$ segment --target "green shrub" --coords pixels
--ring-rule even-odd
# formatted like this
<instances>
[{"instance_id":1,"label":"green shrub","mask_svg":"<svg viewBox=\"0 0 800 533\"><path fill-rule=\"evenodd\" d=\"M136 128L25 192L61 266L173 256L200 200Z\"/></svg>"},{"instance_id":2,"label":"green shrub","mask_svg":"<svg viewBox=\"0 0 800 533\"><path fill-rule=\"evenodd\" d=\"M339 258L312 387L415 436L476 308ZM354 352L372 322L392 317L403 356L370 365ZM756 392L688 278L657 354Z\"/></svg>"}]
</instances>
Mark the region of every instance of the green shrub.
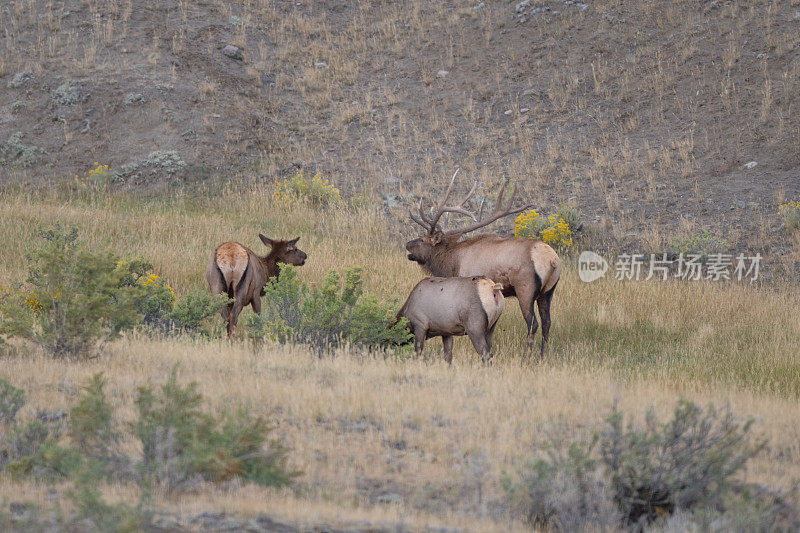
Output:
<instances>
[{"instance_id":1,"label":"green shrub","mask_svg":"<svg viewBox=\"0 0 800 533\"><path fill-rule=\"evenodd\" d=\"M717 236L710 231L705 231L696 235L692 235L684 238L675 238L669 244L669 250L676 254L697 254L706 259L711 254L728 252L729 247L726 240Z\"/></svg>"},{"instance_id":2,"label":"green shrub","mask_svg":"<svg viewBox=\"0 0 800 533\"><path fill-rule=\"evenodd\" d=\"M64 416L49 416L45 413L39 413L35 419L12 425L4 434L0 435L0 469L5 468L13 478L23 478L32 477L39 480L52 480L67 477L80 465L81 457L79 452L60 446L58 442L64 432L65 427Z\"/></svg>"},{"instance_id":3,"label":"green shrub","mask_svg":"<svg viewBox=\"0 0 800 533\"><path fill-rule=\"evenodd\" d=\"M32 166L37 163L41 155L47 152L39 147L24 144L22 141L22 132L16 132L10 136L7 140L0 144L0 164L9 164L15 168L26 168Z\"/></svg>"},{"instance_id":4,"label":"green shrub","mask_svg":"<svg viewBox=\"0 0 800 533\"><path fill-rule=\"evenodd\" d=\"M272 278L266 287L262 302L262 313L250 315L246 322L250 337L257 341L267 337L280 343L297 342L307 344L319 351L344 343L370 348L382 347L407 343L412 339L405 319L397 321L391 305L382 303L372 296L364 294L360 268L346 270L344 284L335 270L328 273L321 287L310 288L297 277L297 269L289 265L282 265L279 279Z\"/></svg>"},{"instance_id":5,"label":"green shrub","mask_svg":"<svg viewBox=\"0 0 800 533\"><path fill-rule=\"evenodd\" d=\"M548 459L539 459L529 464L521 471L519 481L515 484L508 476L501 480L509 498L512 511L529 523L540 528L564 531L613 530L620 524L620 515L614 504L609 484L598 467L598 461L593 452L597 443L596 439L589 443L575 442L566 447L553 447L548 451Z\"/></svg>"},{"instance_id":6,"label":"green shrub","mask_svg":"<svg viewBox=\"0 0 800 533\"><path fill-rule=\"evenodd\" d=\"M78 90L72 82L67 82L55 89L52 93L51 97L54 104L62 106L71 106L78 102L79 97Z\"/></svg>"},{"instance_id":7,"label":"green shrub","mask_svg":"<svg viewBox=\"0 0 800 533\"><path fill-rule=\"evenodd\" d=\"M138 506L134 507L124 502L109 504L104 501L99 485L103 477L87 463L75 476L75 485L67 494L75 505L77 513L76 519L81 520L88 521L96 531L132 532L143 531L150 520L151 514L144 506L147 496L141 499Z\"/></svg>"},{"instance_id":8,"label":"green shrub","mask_svg":"<svg viewBox=\"0 0 800 533\"><path fill-rule=\"evenodd\" d=\"M163 487L168 492L179 490L196 478L212 481L224 481L234 477L268 486L288 485L297 473L286 469L287 450L280 442L268 439L272 429L262 417L251 417L245 408L216 417L201 410L202 398L194 382L182 388L177 382L175 369L164 385L157 390L151 386L139 388L137 400L138 417L132 430L142 444L142 461L140 466L144 477Z\"/></svg>"},{"instance_id":9,"label":"green shrub","mask_svg":"<svg viewBox=\"0 0 800 533\"><path fill-rule=\"evenodd\" d=\"M137 325L142 319L140 309L149 292L140 284L128 284L124 282L132 269L118 268L118 260L109 253L94 253L77 240L77 230L65 231L58 227L40 233L43 242L29 255L29 276L27 281L31 289L17 291L0 299L0 335L20 337L35 342L57 357L88 355L104 342Z\"/></svg>"},{"instance_id":10,"label":"green shrub","mask_svg":"<svg viewBox=\"0 0 800 533\"><path fill-rule=\"evenodd\" d=\"M44 433L39 422L32 422L22 428L15 437L18 445L24 443L30 447L26 450L32 453L18 457L5 467L14 479L33 478L39 480L49 481L66 478L79 469L83 460L80 451L63 447L57 443L57 437ZM47 435L41 442L34 441L24 441L23 438L40 438Z\"/></svg>"},{"instance_id":11,"label":"green shrub","mask_svg":"<svg viewBox=\"0 0 800 533\"><path fill-rule=\"evenodd\" d=\"M16 414L25 402L25 396L23 390L12 385L4 379L0 378L0 424L8 424L14 421Z\"/></svg>"},{"instance_id":12,"label":"green shrub","mask_svg":"<svg viewBox=\"0 0 800 533\"><path fill-rule=\"evenodd\" d=\"M644 428L636 428L631 421L625 427L622 413L615 410L607 420L601 443L601 457L610 477L617 505L627 523L632 524L654 520L660 512L672 512L676 509L691 510L698 507L722 509L735 483L734 477L761 448L763 444L751 444L748 433L752 422L739 423L729 411L715 409L712 405L704 409L690 402L682 401L675 408L671 421L660 425L652 410L648 411Z\"/></svg>"},{"instance_id":13,"label":"green shrub","mask_svg":"<svg viewBox=\"0 0 800 533\"><path fill-rule=\"evenodd\" d=\"M118 435L113 426L113 406L108 402L104 390L107 381L100 372L91 377L83 388L84 393L70 411L70 436L77 447L90 457L106 457L110 455L112 445L118 441Z\"/></svg>"},{"instance_id":14,"label":"green shrub","mask_svg":"<svg viewBox=\"0 0 800 533\"><path fill-rule=\"evenodd\" d=\"M774 497L760 497L756 503L748 498L752 488L737 480L737 476L764 445L749 438L751 422L740 422L727 410L719 410L711 406L704 409L692 403L683 401L676 406L671 421L659 423L652 410L647 413L644 427L637 427L631 421L624 425L623 414L614 408L604 428L591 443L555 443L547 459L540 459L521 469L517 482L506 476L503 482L512 510L531 523L544 527L568 530L631 528L640 530L645 526L679 511L692 513L693 520L704 521L703 517L724 517L729 521L744 520L748 517L780 514L796 520L797 510Z\"/></svg>"},{"instance_id":15,"label":"green shrub","mask_svg":"<svg viewBox=\"0 0 800 533\"><path fill-rule=\"evenodd\" d=\"M210 319L219 314L222 309L233 301L225 294L211 295L207 291L197 290L187 295L175 305L169 316L179 331L190 334L199 334L206 337L219 336L223 330L220 325L211 323Z\"/></svg>"},{"instance_id":16,"label":"green shrub","mask_svg":"<svg viewBox=\"0 0 800 533\"><path fill-rule=\"evenodd\" d=\"M146 101L141 93L127 93L124 99L124 105L128 106L135 104L142 104L146 103Z\"/></svg>"},{"instance_id":17,"label":"green shrub","mask_svg":"<svg viewBox=\"0 0 800 533\"><path fill-rule=\"evenodd\" d=\"M175 304L174 290L166 281L152 271L153 267L151 263L141 259L135 259L128 261L121 261L117 262L117 268L123 275L120 287L130 287L143 323L149 325L163 325L169 318Z\"/></svg>"},{"instance_id":18,"label":"green shrub","mask_svg":"<svg viewBox=\"0 0 800 533\"><path fill-rule=\"evenodd\" d=\"M187 165L176 151L154 151L140 161L123 165L115 174L115 179L120 182L134 185L139 184L144 184L155 181L164 180L172 180L180 177L186 169Z\"/></svg>"}]
</instances>

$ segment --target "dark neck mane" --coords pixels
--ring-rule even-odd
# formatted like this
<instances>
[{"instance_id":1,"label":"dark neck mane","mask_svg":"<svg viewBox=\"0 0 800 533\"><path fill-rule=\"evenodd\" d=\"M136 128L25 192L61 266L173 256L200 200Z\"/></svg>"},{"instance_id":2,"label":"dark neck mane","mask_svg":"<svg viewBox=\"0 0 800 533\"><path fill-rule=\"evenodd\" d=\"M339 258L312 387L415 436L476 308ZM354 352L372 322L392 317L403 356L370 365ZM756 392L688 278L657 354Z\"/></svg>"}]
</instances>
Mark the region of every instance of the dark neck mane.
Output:
<instances>
[{"instance_id":1,"label":"dark neck mane","mask_svg":"<svg viewBox=\"0 0 800 533\"><path fill-rule=\"evenodd\" d=\"M265 282L271 277L278 277L280 273L280 268L277 261L277 252L274 250L260 260L263 267L265 275Z\"/></svg>"}]
</instances>

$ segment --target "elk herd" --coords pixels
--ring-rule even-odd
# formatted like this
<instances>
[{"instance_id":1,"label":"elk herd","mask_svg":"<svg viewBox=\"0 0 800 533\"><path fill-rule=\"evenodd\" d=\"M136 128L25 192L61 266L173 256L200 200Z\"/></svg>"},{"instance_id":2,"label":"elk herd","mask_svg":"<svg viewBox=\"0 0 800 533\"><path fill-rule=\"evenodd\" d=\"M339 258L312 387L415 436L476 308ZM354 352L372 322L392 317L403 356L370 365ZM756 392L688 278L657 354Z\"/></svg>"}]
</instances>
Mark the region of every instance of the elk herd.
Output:
<instances>
[{"instance_id":1,"label":"elk herd","mask_svg":"<svg viewBox=\"0 0 800 533\"><path fill-rule=\"evenodd\" d=\"M420 199L417 215L411 211L409 218L425 230L425 235L407 242L408 259L417 263L432 276L422 280L413 289L396 316L407 318L417 354L421 354L426 338L442 337L446 362L452 362L453 336L467 335L485 363L491 356L492 335L503 308L505 297L516 296L527 327L526 356L532 347L538 327L534 306L538 307L542 335L540 356L544 357L551 325L550 304L561 273L561 260L550 245L540 241L516 237L504 238L491 233L460 240L466 234L484 227L501 218L519 213L530 208L530 204L513 208L517 187L506 200L506 181L502 184L497 194L491 214L484 218L485 197L475 215L466 208L477 189L477 181L462 200L448 204L458 173L457 169L451 179L441 202L426 211ZM299 237L288 241L272 240L260 234L260 238L270 251L263 257L238 242L225 242L214 250L206 271L206 279L212 294L226 293L233 301L222 312L229 338L233 335L241 310L249 304L257 314L261 309L261 297L270 278L280 276L280 263L302 266L308 256L296 246ZM471 224L453 229L445 228L441 218L447 213L459 214L474 220Z\"/></svg>"}]
</instances>

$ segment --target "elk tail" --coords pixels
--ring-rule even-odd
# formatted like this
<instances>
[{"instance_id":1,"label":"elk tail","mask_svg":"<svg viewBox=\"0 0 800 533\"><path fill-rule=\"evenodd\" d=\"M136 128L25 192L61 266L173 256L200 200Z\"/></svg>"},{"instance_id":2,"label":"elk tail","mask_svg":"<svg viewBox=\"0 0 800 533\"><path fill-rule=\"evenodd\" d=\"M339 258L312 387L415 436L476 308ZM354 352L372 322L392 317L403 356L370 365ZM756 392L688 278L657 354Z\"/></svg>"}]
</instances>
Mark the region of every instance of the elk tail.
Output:
<instances>
[{"instance_id":1,"label":"elk tail","mask_svg":"<svg viewBox=\"0 0 800 533\"><path fill-rule=\"evenodd\" d=\"M249 257L248 259L247 265L245 269L234 290L233 284L232 282L228 290L229 297L234 298L239 292L243 287L249 271L251 267Z\"/></svg>"}]
</instances>

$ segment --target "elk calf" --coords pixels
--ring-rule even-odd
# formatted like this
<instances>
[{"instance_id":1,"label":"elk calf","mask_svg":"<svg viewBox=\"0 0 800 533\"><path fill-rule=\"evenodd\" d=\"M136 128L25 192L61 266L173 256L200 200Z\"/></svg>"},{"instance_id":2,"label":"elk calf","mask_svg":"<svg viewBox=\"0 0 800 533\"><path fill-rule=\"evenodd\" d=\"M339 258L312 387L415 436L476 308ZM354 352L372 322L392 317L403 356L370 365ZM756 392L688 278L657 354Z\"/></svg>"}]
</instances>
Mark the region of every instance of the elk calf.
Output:
<instances>
[{"instance_id":1,"label":"elk calf","mask_svg":"<svg viewBox=\"0 0 800 533\"><path fill-rule=\"evenodd\" d=\"M272 240L259 233L260 240L271 249L270 253L263 257L257 255L250 249L236 242L226 242L216 248L207 267L206 276L211 294L227 293L234 301L221 311L223 319L227 321L227 333L229 337L233 335L240 313L244 307L251 304L254 312L261 313L261 298L265 286L271 277L278 277L280 272L278 262L302 267L308 256L296 246L299 237L289 241Z\"/></svg>"},{"instance_id":2,"label":"elk calf","mask_svg":"<svg viewBox=\"0 0 800 533\"><path fill-rule=\"evenodd\" d=\"M423 351L425 339L441 335L443 341L445 358L449 365L452 361L453 336L468 335L473 345L485 363L491 358L491 340L495 326L504 306L504 298L500 286L484 276L447 278L439 277L425 278L415 286L397 316L407 318L412 332L415 338L415 350L418 355Z\"/></svg>"}]
</instances>

